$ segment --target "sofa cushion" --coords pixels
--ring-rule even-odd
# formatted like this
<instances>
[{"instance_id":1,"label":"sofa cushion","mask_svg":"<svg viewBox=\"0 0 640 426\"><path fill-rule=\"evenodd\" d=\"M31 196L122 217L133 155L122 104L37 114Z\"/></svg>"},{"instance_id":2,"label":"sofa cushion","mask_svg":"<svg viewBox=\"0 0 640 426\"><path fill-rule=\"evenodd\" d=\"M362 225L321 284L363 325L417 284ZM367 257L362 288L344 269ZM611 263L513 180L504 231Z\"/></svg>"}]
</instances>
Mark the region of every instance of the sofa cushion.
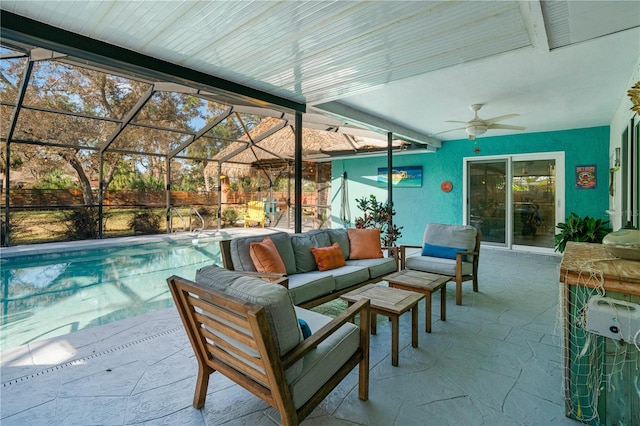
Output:
<instances>
[{"instance_id":1,"label":"sofa cushion","mask_svg":"<svg viewBox=\"0 0 640 426\"><path fill-rule=\"evenodd\" d=\"M380 229L363 229L349 228L347 231L351 250L349 256L350 259L360 259L379 258L383 257L381 248Z\"/></svg>"},{"instance_id":2,"label":"sofa cushion","mask_svg":"<svg viewBox=\"0 0 640 426\"><path fill-rule=\"evenodd\" d=\"M327 295L335 290L335 281L330 271L321 272L317 270L302 274L295 274L288 277L289 281L288 286L293 303L297 305L321 296Z\"/></svg>"},{"instance_id":3,"label":"sofa cushion","mask_svg":"<svg viewBox=\"0 0 640 426\"><path fill-rule=\"evenodd\" d=\"M369 270L369 279L377 278L397 271L397 265L395 257L386 257L382 258L370 259L348 260L346 265L352 265L365 267Z\"/></svg>"},{"instance_id":4,"label":"sofa cushion","mask_svg":"<svg viewBox=\"0 0 640 426\"><path fill-rule=\"evenodd\" d=\"M349 240L346 228L340 228L338 229L327 229L326 232L330 239L331 244L337 243L339 244L345 259L345 260L349 258L350 249Z\"/></svg>"},{"instance_id":5,"label":"sofa cushion","mask_svg":"<svg viewBox=\"0 0 640 426\"><path fill-rule=\"evenodd\" d=\"M311 251L311 247L319 247L319 244L314 236L309 235L305 233L300 234L291 234L290 239L295 257L296 273L303 273L313 271L318 269L313 255Z\"/></svg>"},{"instance_id":6,"label":"sofa cushion","mask_svg":"<svg viewBox=\"0 0 640 426\"><path fill-rule=\"evenodd\" d=\"M467 225L452 225L436 223L429 223L425 229L423 237L423 243L427 243L433 245L450 247L463 248L470 251L473 251L475 247L477 231L475 227Z\"/></svg>"},{"instance_id":7,"label":"sofa cushion","mask_svg":"<svg viewBox=\"0 0 640 426\"><path fill-rule=\"evenodd\" d=\"M346 323L303 358L303 369L294 380L288 380L295 408L299 408L315 394L319 389L356 351L359 345L359 328L351 323ZM304 319L313 331L317 331L332 320L328 317L296 306L295 310L299 318Z\"/></svg>"},{"instance_id":8,"label":"sofa cushion","mask_svg":"<svg viewBox=\"0 0 640 426\"><path fill-rule=\"evenodd\" d=\"M369 280L369 271L367 267L353 265L349 265L331 271L335 282L335 290L341 290Z\"/></svg>"},{"instance_id":9,"label":"sofa cushion","mask_svg":"<svg viewBox=\"0 0 640 426\"><path fill-rule=\"evenodd\" d=\"M280 273L285 274L286 270L285 266L279 253L272 240L267 236L260 242L254 242L250 243L250 255L255 266L258 272Z\"/></svg>"},{"instance_id":10,"label":"sofa cushion","mask_svg":"<svg viewBox=\"0 0 640 426\"><path fill-rule=\"evenodd\" d=\"M259 242L263 240L265 236L253 236L251 237L241 237L232 239L230 245L231 258L235 270L240 271L250 271L255 272L257 271L250 256L250 242ZM295 257L288 233L283 232L273 233L268 235L273 242L277 249L285 266L286 274L296 274L296 268Z\"/></svg>"},{"instance_id":11,"label":"sofa cushion","mask_svg":"<svg viewBox=\"0 0 640 426\"><path fill-rule=\"evenodd\" d=\"M307 235L314 237L318 244L317 247L326 247L332 244L330 240L329 234L328 234L326 229L315 229L306 232Z\"/></svg>"},{"instance_id":12,"label":"sofa cushion","mask_svg":"<svg viewBox=\"0 0 640 426\"><path fill-rule=\"evenodd\" d=\"M418 270L442 275L455 276L456 261L452 259L422 256L411 256L406 259L405 265L406 269ZM473 264L470 262L463 262L461 264L463 275L470 275L473 271Z\"/></svg>"},{"instance_id":13,"label":"sofa cushion","mask_svg":"<svg viewBox=\"0 0 640 426\"><path fill-rule=\"evenodd\" d=\"M311 247L311 251L318 267L318 270L323 271L334 269L347 265L340 247L338 243L335 243L328 247Z\"/></svg>"}]
</instances>

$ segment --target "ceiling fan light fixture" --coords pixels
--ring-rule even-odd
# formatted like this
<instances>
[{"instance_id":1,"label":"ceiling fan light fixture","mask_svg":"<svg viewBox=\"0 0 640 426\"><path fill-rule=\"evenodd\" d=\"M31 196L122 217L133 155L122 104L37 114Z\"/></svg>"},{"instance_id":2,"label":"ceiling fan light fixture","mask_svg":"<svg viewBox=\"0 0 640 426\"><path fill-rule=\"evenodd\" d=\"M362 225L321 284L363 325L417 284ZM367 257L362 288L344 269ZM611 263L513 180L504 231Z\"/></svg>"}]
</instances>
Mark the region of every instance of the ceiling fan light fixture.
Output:
<instances>
[{"instance_id":1,"label":"ceiling fan light fixture","mask_svg":"<svg viewBox=\"0 0 640 426\"><path fill-rule=\"evenodd\" d=\"M465 128L467 134L471 136L478 136L484 134L487 130L489 128L485 125L481 124L473 124L471 125L467 125Z\"/></svg>"}]
</instances>

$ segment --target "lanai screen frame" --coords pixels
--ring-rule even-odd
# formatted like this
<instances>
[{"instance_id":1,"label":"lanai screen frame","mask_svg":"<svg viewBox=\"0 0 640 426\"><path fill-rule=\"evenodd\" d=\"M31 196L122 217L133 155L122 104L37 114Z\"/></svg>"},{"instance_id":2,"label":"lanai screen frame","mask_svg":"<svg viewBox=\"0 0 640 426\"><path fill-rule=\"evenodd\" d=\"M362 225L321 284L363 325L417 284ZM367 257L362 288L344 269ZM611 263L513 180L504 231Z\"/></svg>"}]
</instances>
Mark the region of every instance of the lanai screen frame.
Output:
<instances>
[{"instance_id":1,"label":"lanai screen frame","mask_svg":"<svg viewBox=\"0 0 640 426\"><path fill-rule=\"evenodd\" d=\"M301 198L302 190L302 137L303 115L307 108L306 104L284 98L259 90L151 57L77 34L2 10L1 19L3 44L13 49L26 51L32 48L46 49L38 53L64 57L72 62L77 61L88 64L106 72L125 73L128 77L148 81L155 85L174 85L199 94L206 93L216 98L221 97L238 103L233 107L250 109L263 108L273 114L288 115L294 123L295 137L294 175L295 181L295 232L301 232L302 220ZM15 106L6 141L7 162L9 158L10 145L13 141L13 133L20 110L24 93L22 89ZM7 190L6 200L5 243L8 244L9 232L9 198ZM389 168L392 166L392 132L386 132L389 142L387 152ZM179 150L174 150L166 155L167 166L172 158L178 158ZM23 81L25 89L32 64L30 56L28 70ZM203 135L198 131L190 137L189 145ZM101 177L100 184L99 208L102 209L103 191ZM109 149L109 143L100 147L100 156ZM167 208L170 208L170 188L167 187ZM9 168L6 167L6 182L9 182ZM381 128L373 124L372 128L379 133ZM389 200L393 196L389 187ZM170 180L170 173L168 169L168 183Z\"/></svg>"}]
</instances>

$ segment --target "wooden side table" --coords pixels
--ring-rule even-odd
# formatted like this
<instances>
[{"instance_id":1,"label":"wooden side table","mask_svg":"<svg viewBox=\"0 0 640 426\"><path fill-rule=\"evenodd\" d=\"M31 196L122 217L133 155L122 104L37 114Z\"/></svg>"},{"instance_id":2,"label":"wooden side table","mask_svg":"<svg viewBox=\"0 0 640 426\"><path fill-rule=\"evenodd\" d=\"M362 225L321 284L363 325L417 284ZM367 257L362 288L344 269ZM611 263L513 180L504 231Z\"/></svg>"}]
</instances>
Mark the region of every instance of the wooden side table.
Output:
<instances>
[{"instance_id":1,"label":"wooden side table","mask_svg":"<svg viewBox=\"0 0 640 426\"><path fill-rule=\"evenodd\" d=\"M384 279L389 283L389 287L422 293L425 297L426 332L431 334L431 306L432 294L434 291L441 290L441 314L440 316L442 321L446 321L446 284L451 278L446 276L414 270L405 269L386 276Z\"/></svg>"},{"instance_id":2,"label":"wooden side table","mask_svg":"<svg viewBox=\"0 0 640 426\"><path fill-rule=\"evenodd\" d=\"M383 315L389 317L392 323L392 366L398 366L399 338L399 317L410 309L412 313L412 347L418 347L418 303L424 296L422 294L404 290L369 284L352 291L340 297L350 305L363 298L370 298L371 326L371 334L375 335L377 331L376 318L377 314Z\"/></svg>"}]
</instances>

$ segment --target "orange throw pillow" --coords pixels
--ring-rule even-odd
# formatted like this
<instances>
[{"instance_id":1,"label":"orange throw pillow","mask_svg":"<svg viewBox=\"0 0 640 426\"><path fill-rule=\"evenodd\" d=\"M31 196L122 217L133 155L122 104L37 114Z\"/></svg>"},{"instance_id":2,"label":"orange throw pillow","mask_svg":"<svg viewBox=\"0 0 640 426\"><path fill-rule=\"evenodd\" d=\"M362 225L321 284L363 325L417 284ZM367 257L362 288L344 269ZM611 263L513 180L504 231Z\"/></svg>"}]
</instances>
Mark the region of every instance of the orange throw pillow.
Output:
<instances>
[{"instance_id":1,"label":"orange throw pillow","mask_svg":"<svg viewBox=\"0 0 640 426\"><path fill-rule=\"evenodd\" d=\"M346 266L346 262L341 249L338 243L334 243L332 246L326 247L311 247L311 251L318 267L318 271L324 271L339 268L337 267Z\"/></svg>"},{"instance_id":2,"label":"orange throw pillow","mask_svg":"<svg viewBox=\"0 0 640 426\"><path fill-rule=\"evenodd\" d=\"M258 272L279 273L286 274L286 269L281 257L276 248L274 243L269 237L265 237L262 242L254 242L250 243L250 256Z\"/></svg>"},{"instance_id":3,"label":"orange throw pillow","mask_svg":"<svg viewBox=\"0 0 640 426\"><path fill-rule=\"evenodd\" d=\"M349 259L361 259L382 258L383 256L381 246L380 233L380 229L366 229L348 228L347 230L350 246L350 250Z\"/></svg>"}]
</instances>

